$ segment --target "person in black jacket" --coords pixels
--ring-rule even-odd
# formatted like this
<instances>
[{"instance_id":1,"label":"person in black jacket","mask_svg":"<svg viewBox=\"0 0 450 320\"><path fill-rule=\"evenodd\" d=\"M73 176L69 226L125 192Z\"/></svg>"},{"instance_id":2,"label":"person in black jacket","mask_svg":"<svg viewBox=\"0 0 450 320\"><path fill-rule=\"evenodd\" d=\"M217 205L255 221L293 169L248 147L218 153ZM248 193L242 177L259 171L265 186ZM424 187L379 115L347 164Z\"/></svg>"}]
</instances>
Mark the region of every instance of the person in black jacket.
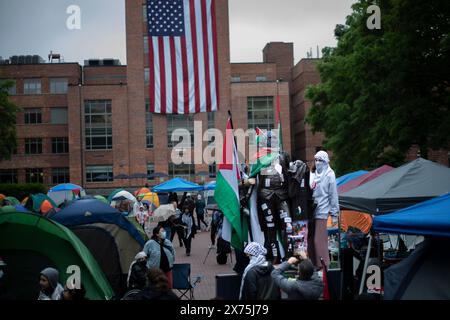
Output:
<instances>
[{"instance_id":1,"label":"person in black jacket","mask_svg":"<svg viewBox=\"0 0 450 320\"><path fill-rule=\"evenodd\" d=\"M168 280L163 271L157 268L153 268L148 271L147 276L148 281L149 285L136 295L135 300L180 300L173 292L169 287Z\"/></svg>"},{"instance_id":2,"label":"person in black jacket","mask_svg":"<svg viewBox=\"0 0 450 320\"><path fill-rule=\"evenodd\" d=\"M314 266L310 260L307 257L305 252L300 252L300 260L294 257L289 258L287 262L283 262L280 266L272 271L272 276L277 286L287 294L289 300L317 300L323 295L323 282L314 271ZM297 279L289 279L282 274L287 271L294 265L298 265L298 270Z\"/></svg>"},{"instance_id":3,"label":"person in black jacket","mask_svg":"<svg viewBox=\"0 0 450 320\"><path fill-rule=\"evenodd\" d=\"M273 268L272 264L267 261L265 256L267 251L262 245L256 242L251 242L245 247L244 252L250 259L250 262L244 271L242 278L240 293L240 300L275 300L280 299L280 292L272 278L271 275Z\"/></svg>"},{"instance_id":4,"label":"person in black jacket","mask_svg":"<svg viewBox=\"0 0 450 320\"><path fill-rule=\"evenodd\" d=\"M128 290L135 289L142 289L146 286L147 270L148 272L147 265L147 256L145 252L141 251L135 257L135 259L130 266L129 274L128 275L127 284Z\"/></svg>"}]
</instances>

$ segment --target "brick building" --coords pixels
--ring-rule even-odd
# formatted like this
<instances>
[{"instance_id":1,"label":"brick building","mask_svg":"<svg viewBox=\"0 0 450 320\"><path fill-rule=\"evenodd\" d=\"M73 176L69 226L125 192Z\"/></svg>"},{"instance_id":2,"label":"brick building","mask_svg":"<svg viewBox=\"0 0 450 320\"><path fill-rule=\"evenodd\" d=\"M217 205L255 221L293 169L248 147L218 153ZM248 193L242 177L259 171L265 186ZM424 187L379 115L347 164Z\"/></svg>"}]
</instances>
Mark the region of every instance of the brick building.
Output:
<instances>
[{"instance_id":1,"label":"brick building","mask_svg":"<svg viewBox=\"0 0 450 320\"><path fill-rule=\"evenodd\" d=\"M229 109L232 113L235 129L247 130L256 128L271 129L275 127L275 98L278 93L280 97L284 149L290 152L294 158L311 161L316 150L322 146L323 135L319 134L313 135L303 120L311 104L303 98L306 87L321 81L315 67L316 59L303 59L294 66L293 43L269 42L262 51L262 62L230 63L228 1L216 1L220 103L218 112L202 113L191 115L161 115L148 113L148 44L146 20L146 6L141 1L126 1L126 33L127 65L122 66L119 62L111 59L85 61L84 66L74 63L28 63L0 64L0 80L11 79L15 81L15 87L11 89L12 101L24 109L17 116L18 148L10 161L0 162L0 182L42 182L48 186L67 181L82 185L90 192L106 194L118 187L133 189L147 182L151 185L158 184L162 178L147 179L147 175L154 173L181 176L196 182L207 181L215 177L215 163L177 164L172 163L172 152L178 152L170 138L173 131L178 128L186 128L193 135L195 131L203 135L203 141L193 141L191 145L182 147L183 154L191 154L191 160L199 154L194 148L200 144L204 149L211 140L206 131L211 128L225 129ZM194 120L201 122L201 128L194 124ZM245 154L248 158L248 146Z\"/></svg>"}]
</instances>

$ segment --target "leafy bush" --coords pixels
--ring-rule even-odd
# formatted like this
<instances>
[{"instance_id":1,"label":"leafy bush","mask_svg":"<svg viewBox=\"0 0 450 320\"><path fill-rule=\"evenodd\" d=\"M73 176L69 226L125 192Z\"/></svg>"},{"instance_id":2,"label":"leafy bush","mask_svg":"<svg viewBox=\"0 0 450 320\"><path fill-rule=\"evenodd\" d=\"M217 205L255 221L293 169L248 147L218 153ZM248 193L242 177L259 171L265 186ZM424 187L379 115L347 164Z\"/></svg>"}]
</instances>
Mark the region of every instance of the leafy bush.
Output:
<instances>
[{"instance_id":1,"label":"leafy bush","mask_svg":"<svg viewBox=\"0 0 450 320\"><path fill-rule=\"evenodd\" d=\"M47 193L47 189L44 185L36 183L34 184L0 184L0 194L4 194L6 196L12 196L16 198L20 201L21 201L30 194L44 193L45 194Z\"/></svg>"}]
</instances>

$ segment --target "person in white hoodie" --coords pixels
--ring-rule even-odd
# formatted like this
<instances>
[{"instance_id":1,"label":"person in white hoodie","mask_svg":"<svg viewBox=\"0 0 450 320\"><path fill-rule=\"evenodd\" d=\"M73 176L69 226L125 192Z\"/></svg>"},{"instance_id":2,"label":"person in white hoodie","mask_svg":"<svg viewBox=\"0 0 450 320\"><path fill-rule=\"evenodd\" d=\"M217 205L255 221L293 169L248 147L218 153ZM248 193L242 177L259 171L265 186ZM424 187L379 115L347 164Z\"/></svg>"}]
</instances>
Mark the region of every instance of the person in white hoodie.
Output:
<instances>
[{"instance_id":1,"label":"person in white hoodie","mask_svg":"<svg viewBox=\"0 0 450 320\"><path fill-rule=\"evenodd\" d=\"M327 221L330 214L333 218L333 223L337 223L339 214L339 204L336 180L335 174L329 165L330 160L328 154L324 151L318 151L315 156L315 172L310 175L310 185L313 192L313 196L316 207L314 213L314 218L308 229L309 236L308 243L308 253L313 263L317 268L321 268L321 258L323 259L325 266L329 265Z\"/></svg>"},{"instance_id":2,"label":"person in white hoodie","mask_svg":"<svg viewBox=\"0 0 450 320\"><path fill-rule=\"evenodd\" d=\"M41 271L39 285L40 283L41 290L39 294L38 300L60 300L63 293L64 289L60 283L58 282L59 278L59 272L55 269L50 267Z\"/></svg>"}]
</instances>

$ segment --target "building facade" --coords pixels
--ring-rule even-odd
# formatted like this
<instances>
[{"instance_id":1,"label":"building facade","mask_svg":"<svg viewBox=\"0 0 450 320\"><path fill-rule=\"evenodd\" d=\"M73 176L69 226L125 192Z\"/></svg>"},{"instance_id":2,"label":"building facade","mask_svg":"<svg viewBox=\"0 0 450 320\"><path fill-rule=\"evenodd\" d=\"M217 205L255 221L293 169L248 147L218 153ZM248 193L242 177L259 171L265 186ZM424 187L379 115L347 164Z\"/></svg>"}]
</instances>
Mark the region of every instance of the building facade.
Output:
<instances>
[{"instance_id":1,"label":"building facade","mask_svg":"<svg viewBox=\"0 0 450 320\"><path fill-rule=\"evenodd\" d=\"M323 135L319 133L314 135L304 121L311 104L303 97L307 86L321 82L315 66L317 59L303 59L295 65L293 43L269 42L262 51L262 62L230 63L228 1L216 1L216 14L220 102L218 111L188 115L163 115L150 113L148 88L149 72L148 44L145 1L126 1L126 34L127 64L123 66L116 60L86 60L83 67L76 63L30 63L0 64L0 80L12 79L16 86L10 90L12 101L23 109L17 116L18 148L10 161L0 162L0 183L41 182L48 186L69 181L84 186L91 193L107 194L113 189L120 187L131 189L148 183L154 185L169 177L178 176L200 183L215 179L216 166L214 162L206 162L201 154L214 140L208 129L216 128L224 132L229 110L232 114L235 129L244 132L253 128L275 129L275 107L276 95L280 96L281 118L283 133L283 148L291 154L294 159L312 161L316 151L322 147ZM174 129L186 128L194 139L181 147L171 139ZM243 162L251 157L248 146L254 140L251 136L246 139L240 157ZM192 159L190 163L177 164L173 161L173 153ZM220 146L213 154L222 150Z\"/></svg>"}]
</instances>

